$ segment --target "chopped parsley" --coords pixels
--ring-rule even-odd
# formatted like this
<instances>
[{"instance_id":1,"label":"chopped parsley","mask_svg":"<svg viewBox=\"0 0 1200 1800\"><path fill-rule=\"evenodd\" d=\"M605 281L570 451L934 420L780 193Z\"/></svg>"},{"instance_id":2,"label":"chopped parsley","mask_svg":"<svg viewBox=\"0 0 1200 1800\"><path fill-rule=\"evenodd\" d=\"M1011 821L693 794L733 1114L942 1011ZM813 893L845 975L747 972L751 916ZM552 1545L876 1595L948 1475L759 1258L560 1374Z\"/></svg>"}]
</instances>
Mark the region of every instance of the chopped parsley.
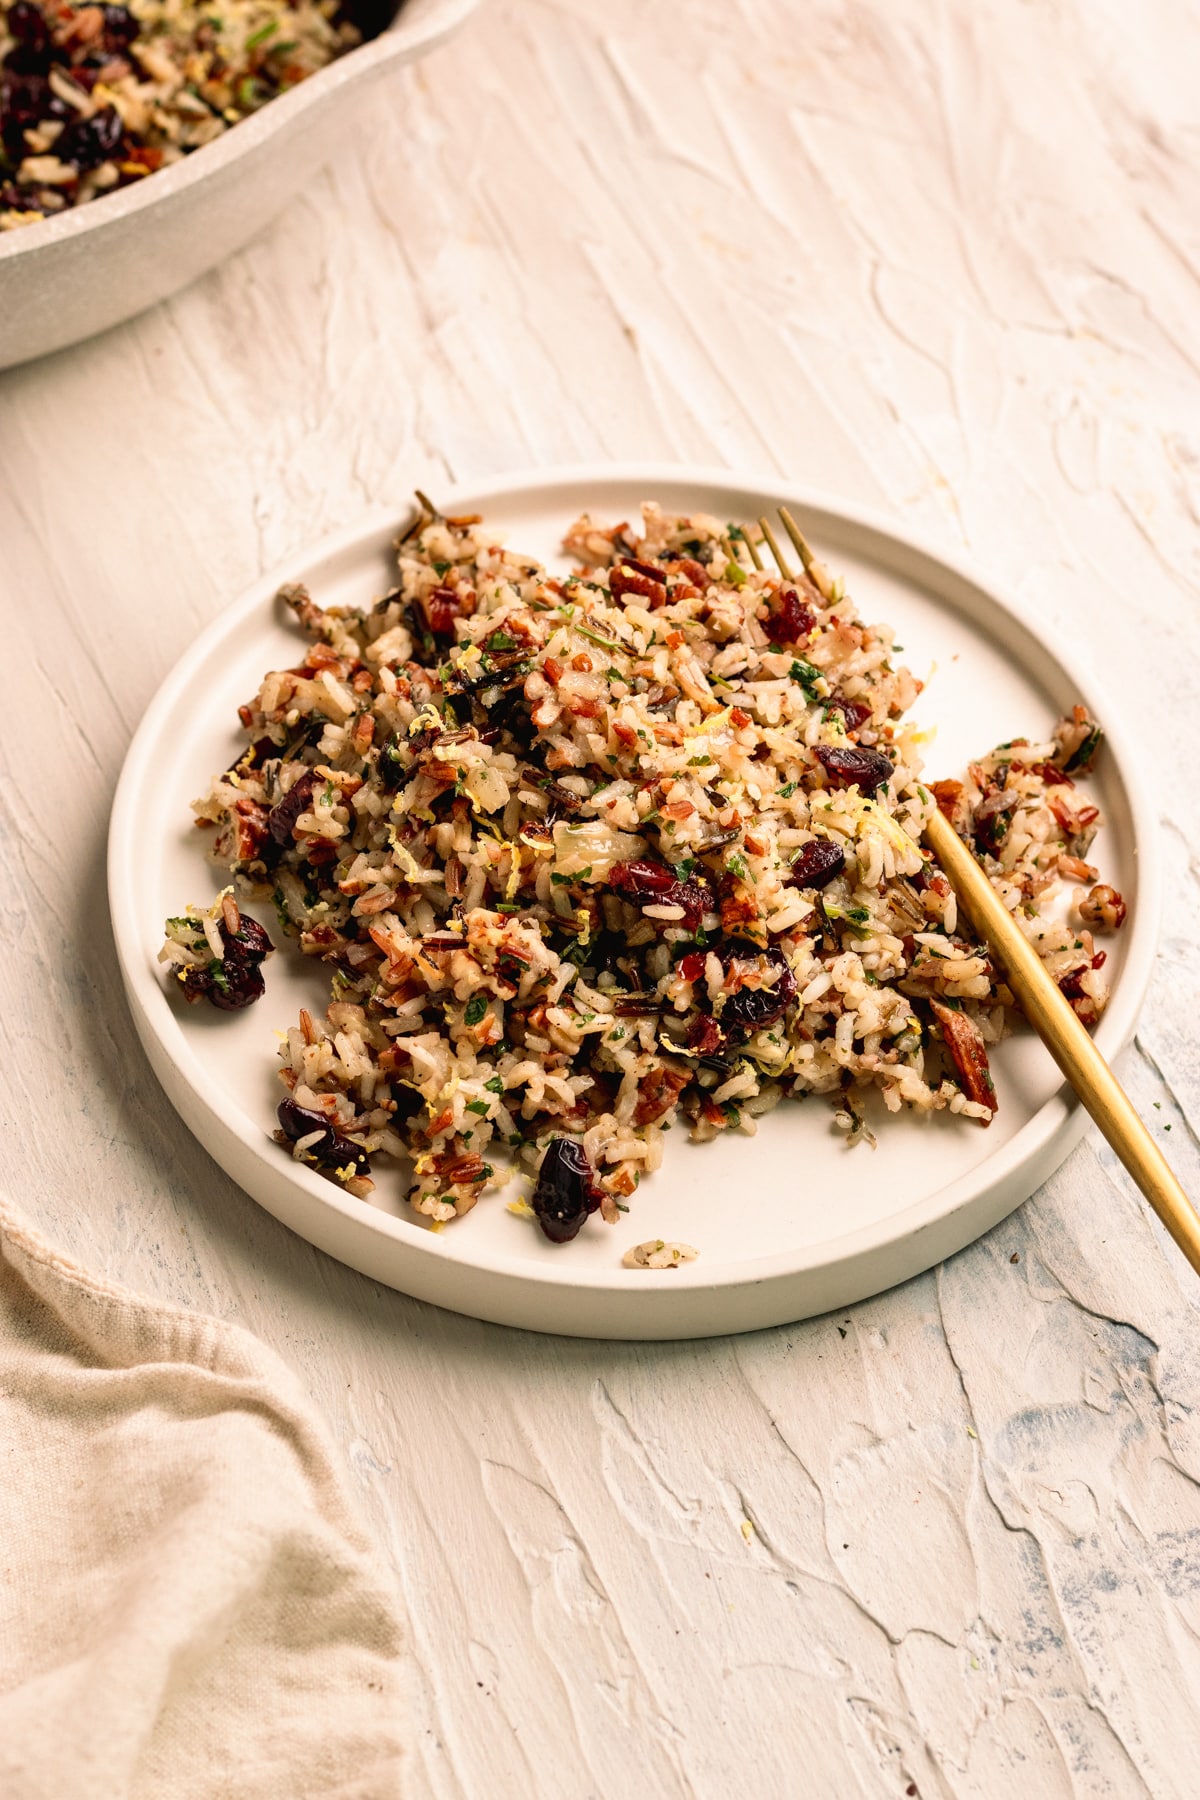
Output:
<instances>
[{"instance_id":1,"label":"chopped parsley","mask_svg":"<svg viewBox=\"0 0 1200 1800\"><path fill-rule=\"evenodd\" d=\"M476 994L468 1002L463 1015L465 1025L473 1027L482 1021L488 1011L488 1004L485 996Z\"/></svg>"},{"instance_id":2,"label":"chopped parsley","mask_svg":"<svg viewBox=\"0 0 1200 1800\"><path fill-rule=\"evenodd\" d=\"M820 697L817 691L817 683L821 682L824 678L820 670L806 660L797 658L793 660L789 672L790 678L800 686L807 700L814 702Z\"/></svg>"},{"instance_id":3,"label":"chopped parsley","mask_svg":"<svg viewBox=\"0 0 1200 1800\"><path fill-rule=\"evenodd\" d=\"M869 925L870 917L868 910L863 907L850 905L842 906L828 899L824 904L825 915L831 921L842 920L855 932L864 932Z\"/></svg>"}]
</instances>

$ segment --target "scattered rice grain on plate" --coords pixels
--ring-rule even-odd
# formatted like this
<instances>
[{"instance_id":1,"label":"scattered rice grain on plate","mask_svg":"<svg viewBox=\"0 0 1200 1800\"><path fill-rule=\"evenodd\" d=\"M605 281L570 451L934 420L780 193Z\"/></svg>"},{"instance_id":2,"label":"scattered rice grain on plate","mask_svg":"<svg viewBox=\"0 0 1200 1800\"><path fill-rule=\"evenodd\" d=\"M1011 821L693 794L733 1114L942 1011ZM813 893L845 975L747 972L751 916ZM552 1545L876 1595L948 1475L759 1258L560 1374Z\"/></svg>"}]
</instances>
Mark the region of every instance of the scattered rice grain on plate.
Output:
<instances>
[{"instance_id":1,"label":"scattered rice grain on plate","mask_svg":"<svg viewBox=\"0 0 1200 1800\"><path fill-rule=\"evenodd\" d=\"M696 1141L742 1131L785 1098L825 1097L852 1143L868 1137L862 1090L876 1090L888 1111L948 1112L987 1125L997 1104L987 1051L1004 1033L1011 996L919 841L929 810L940 804L978 851L999 891L1082 1019L1094 1023L1107 995L1098 933L1119 928L1125 904L1085 859L1101 816L1078 784L1101 744L1100 728L1078 707L1036 743L1017 738L975 761L961 780L924 784L918 730L904 720L922 686L896 659L890 628L865 622L839 583L751 570L735 525L645 505L640 528L579 518L565 538L576 572L561 578L511 549L481 519L422 514L398 545L397 585L367 608L322 610L301 586L282 593L309 645L292 668L271 671L239 710L246 748L194 807L240 897L273 903L281 931L328 968L332 996L323 1017L304 1011L281 1047L280 1143L361 1194L379 1156L411 1169L410 1204L435 1223L463 1216L512 1165L534 1177L531 1212L554 1242L571 1239L594 1210L613 1223L663 1158L665 1130L684 1123Z\"/></svg>"},{"instance_id":2,"label":"scattered rice grain on plate","mask_svg":"<svg viewBox=\"0 0 1200 1800\"><path fill-rule=\"evenodd\" d=\"M674 1269L697 1259L699 1252L692 1246L679 1242L668 1242L661 1239L655 1239L639 1244L626 1251L622 1259L623 1266L632 1269Z\"/></svg>"}]
</instances>

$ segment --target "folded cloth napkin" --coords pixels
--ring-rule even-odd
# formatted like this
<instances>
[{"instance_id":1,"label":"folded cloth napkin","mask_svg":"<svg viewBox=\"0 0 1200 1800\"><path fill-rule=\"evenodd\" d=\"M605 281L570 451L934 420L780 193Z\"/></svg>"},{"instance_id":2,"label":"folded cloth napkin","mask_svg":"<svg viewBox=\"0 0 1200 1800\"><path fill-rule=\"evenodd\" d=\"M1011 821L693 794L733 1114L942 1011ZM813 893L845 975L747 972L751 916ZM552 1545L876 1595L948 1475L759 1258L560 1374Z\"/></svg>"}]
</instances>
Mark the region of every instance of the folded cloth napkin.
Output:
<instances>
[{"instance_id":1,"label":"folded cloth napkin","mask_svg":"<svg viewBox=\"0 0 1200 1800\"><path fill-rule=\"evenodd\" d=\"M0 1796L8 1800L284 1800L390 1800L402 1791L397 1613L383 1570L354 1519L325 1434L294 1377L266 1348L236 1326L143 1300L84 1273L55 1252L0 1198Z\"/></svg>"}]
</instances>

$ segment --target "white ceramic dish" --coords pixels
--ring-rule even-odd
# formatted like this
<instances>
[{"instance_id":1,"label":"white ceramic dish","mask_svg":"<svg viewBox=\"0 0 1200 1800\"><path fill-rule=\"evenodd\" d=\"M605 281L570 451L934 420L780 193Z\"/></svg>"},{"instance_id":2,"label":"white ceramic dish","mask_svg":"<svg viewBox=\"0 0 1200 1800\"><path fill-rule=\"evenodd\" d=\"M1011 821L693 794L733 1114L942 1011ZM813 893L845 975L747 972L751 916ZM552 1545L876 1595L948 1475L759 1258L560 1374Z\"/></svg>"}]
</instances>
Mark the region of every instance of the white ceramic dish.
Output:
<instances>
[{"instance_id":1,"label":"white ceramic dish","mask_svg":"<svg viewBox=\"0 0 1200 1800\"><path fill-rule=\"evenodd\" d=\"M345 55L204 148L142 182L38 224L0 234L0 370L62 348L114 326L168 296L208 270L262 229L331 155L339 133L350 133L361 88L385 71L423 55L461 26L479 0L405 0L393 24L374 40Z\"/></svg>"},{"instance_id":2,"label":"white ceramic dish","mask_svg":"<svg viewBox=\"0 0 1200 1800\"><path fill-rule=\"evenodd\" d=\"M198 1139L244 1189L292 1229L342 1261L414 1295L488 1320L575 1335L658 1338L741 1331L807 1316L881 1290L930 1266L996 1224L1052 1172L1075 1142L1085 1121L1038 1041L1023 1033L1007 1041L993 1057L1002 1109L988 1130L947 1117L883 1119L877 1148L846 1149L819 1100L779 1107L752 1140L735 1134L699 1148L674 1131L663 1169L643 1184L618 1227L592 1222L570 1247L555 1247L491 1195L469 1217L435 1234L410 1215L381 1166L375 1204L364 1204L286 1157L268 1138L278 1097L272 1030L294 1021L299 1004L327 1001L323 972L287 946L268 963L268 996L246 1014L224 1015L169 999L155 961L165 915L217 891L187 804L240 749L234 713L268 668L296 661L299 640L272 600L281 579L305 579L321 604L364 604L391 584L389 551L399 520L376 515L266 577L215 620L162 686L131 745L114 804L108 879L118 954L138 1032L165 1090ZM480 510L518 547L554 561L563 529L584 506L608 518L635 516L642 497L739 519L782 500L796 508L821 552L847 578L864 616L895 624L915 672L934 672L917 711L939 734L927 757L932 776L954 773L972 755L1016 734L1040 735L1076 699L1091 705L1110 730L1097 785L1108 823L1094 854L1131 903L1130 923L1109 951L1116 982L1097 1040L1110 1058L1130 1038L1153 958L1160 893L1152 806L1139 788L1129 747L1080 660L1049 645L1040 630L971 573L882 522L828 501L781 491L778 483L668 468L596 469L496 481L443 496L449 511ZM696 1245L700 1259L674 1272L630 1272L620 1265L626 1247L658 1235Z\"/></svg>"}]
</instances>

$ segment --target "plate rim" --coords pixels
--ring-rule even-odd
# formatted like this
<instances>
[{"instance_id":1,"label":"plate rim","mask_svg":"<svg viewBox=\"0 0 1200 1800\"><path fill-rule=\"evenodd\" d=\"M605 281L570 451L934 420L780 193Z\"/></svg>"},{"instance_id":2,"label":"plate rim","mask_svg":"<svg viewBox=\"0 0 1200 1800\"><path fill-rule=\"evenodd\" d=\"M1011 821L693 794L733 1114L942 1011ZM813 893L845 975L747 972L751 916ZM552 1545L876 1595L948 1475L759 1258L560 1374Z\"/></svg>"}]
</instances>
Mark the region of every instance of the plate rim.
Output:
<instances>
[{"instance_id":1,"label":"plate rim","mask_svg":"<svg viewBox=\"0 0 1200 1800\"><path fill-rule=\"evenodd\" d=\"M885 1219L827 1239L802 1252L782 1251L714 1268L701 1260L677 1270L637 1272L636 1288L628 1270L540 1265L498 1252L465 1256L453 1239L355 1200L307 1169L292 1163L273 1171L261 1142L221 1109L222 1094L189 1047L182 1025L137 938L136 914L124 906L124 882L136 869L137 796L150 771L152 747L195 667L229 632L272 601L281 584L401 526L400 509L381 505L291 552L225 604L176 659L155 692L128 746L114 794L108 838L107 881L112 929L123 981L139 1037L176 1110L182 1111L148 1038L208 1112L266 1172L342 1217L354 1231L372 1233L402 1258L426 1259L432 1275L441 1263L481 1277L544 1291L627 1297L668 1291L701 1297L771 1284L817 1280L843 1264L852 1265L947 1223L1036 1166L1039 1180L997 1216L1006 1217L1060 1164L1088 1123L1064 1082L990 1158ZM605 461L521 470L439 484L439 499L458 507L583 488L623 486L651 495L662 485L739 490L836 520L850 531L928 562L971 588L1036 642L1096 707L1131 810L1132 836L1129 853L1137 868L1137 903L1119 982L1095 1035L1109 1061L1132 1040L1156 956L1162 901L1162 852L1141 755L1107 700L1095 670L1003 586L971 561L885 513L772 472L681 463ZM961 604L941 594L940 601L968 617ZM962 1245L991 1228L995 1217ZM240 1187L246 1184L217 1157ZM655 1335L645 1328L622 1336ZM725 1323L711 1330L745 1329Z\"/></svg>"}]
</instances>

